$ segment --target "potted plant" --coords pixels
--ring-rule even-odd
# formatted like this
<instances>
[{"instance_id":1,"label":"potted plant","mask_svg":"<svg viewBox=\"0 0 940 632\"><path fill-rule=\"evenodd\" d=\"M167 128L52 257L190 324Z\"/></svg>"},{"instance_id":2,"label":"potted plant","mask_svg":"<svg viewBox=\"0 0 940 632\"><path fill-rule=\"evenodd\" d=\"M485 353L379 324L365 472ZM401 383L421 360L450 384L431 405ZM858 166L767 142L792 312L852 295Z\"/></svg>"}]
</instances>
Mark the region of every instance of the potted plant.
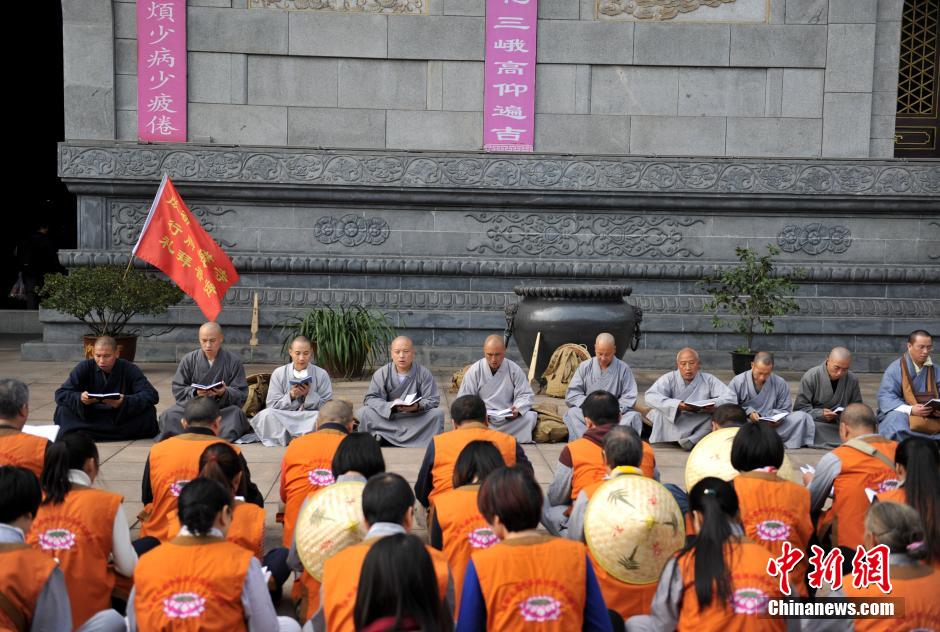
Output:
<instances>
[{"instance_id":1,"label":"potted plant","mask_svg":"<svg viewBox=\"0 0 940 632\"><path fill-rule=\"evenodd\" d=\"M107 335L117 339L119 356L130 361L134 359L140 328L129 328L128 323L136 315L160 315L182 299L183 292L170 282L139 270L110 266L75 268L68 274L55 274L47 276L40 294L42 307L59 311L74 317L86 324L90 332L83 337L86 357L91 357L94 341L99 336Z\"/></svg>"},{"instance_id":2,"label":"potted plant","mask_svg":"<svg viewBox=\"0 0 940 632\"><path fill-rule=\"evenodd\" d=\"M768 254L760 256L756 248L738 247L735 252L739 262L737 266L726 268L704 278L700 283L711 298L704 308L716 312L711 321L715 328L728 327L745 336L744 343L732 352L734 373L738 374L749 369L754 356L753 339L758 326L763 334L771 334L774 330L776 318L799 310L792 295L797 288L795 281L802 276L802 270L797 270L790 274L775 274L774 257L780 253L779 248L768 244ZM732 319L724 318L717 314L719 309L737 317Z\"/></svg>"},{"instance_id":3,"label":"potted plant","mask_svg":"<svg viewBox=\"0 0 940 632\"><path fill-rule=\"evenodd\" d=\"M285 353L294 336L302 335L311 340L315 362L332 376L349 378L361 376L367 363L370 369L382 358L395 335L395 331L385 314L367 310L358 306L334 308L327 307L314 309L302 316L291 317L280 324L284 336L283 345Z\"/></svg>"}]
</instances>

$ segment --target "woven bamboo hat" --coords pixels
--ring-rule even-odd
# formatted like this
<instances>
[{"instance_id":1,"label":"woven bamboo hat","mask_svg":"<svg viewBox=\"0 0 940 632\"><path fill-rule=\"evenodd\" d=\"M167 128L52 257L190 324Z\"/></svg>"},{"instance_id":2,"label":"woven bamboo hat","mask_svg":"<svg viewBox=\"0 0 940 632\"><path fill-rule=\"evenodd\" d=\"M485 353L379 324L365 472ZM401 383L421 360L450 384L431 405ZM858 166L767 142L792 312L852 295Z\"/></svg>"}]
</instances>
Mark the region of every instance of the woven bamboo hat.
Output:
<instances>
[{"instance_id":1,"label":"woven bamboo hat","mask_svg":"<svg viewBox=\"0 0 940 632\"><path fill-rule=\"evenodd\" d=\"M685 538L683 515L672 494L659 482L638 474L624 474L611 479L599 487L590 500L584 517L584 535L592 556L608 574L627 584L647 584L657 581L665 564L672 555L683 546Z\"/></svg>"},{"instance_id":2,"label":"woven bamboo hat","mask_svg":"<svg viewBox=\"0 0 940 632\"><path fill-rule=\"evenodd\" d=\"M363 539L362 527L364 519L362 513L362 495L365 483L356 481L334 483L324 488L311 497L302 509L297 520L295 530L296 547L302 564L309 574L318 581L322 581L323 567L326 560L346 547L359 542Z\"/></svg>"},{"instance_id":3,"label":"woven bamboo hat","mask_svg":"<svg viewBox=\"0 0 940 632\"><path fill-rule=\"evenodd\" d=\"M696 483L706 477L713 476L729 482L740 473L731 466L731 447L739 428L721 428L707 435L692 449L687 460L685 472L685 478L686 490L691 490ZM793 466L788 457L784 454L784 459L777 476L794 482L801 483L801 478L798 471Z\"/></svg>"}]
</instances>

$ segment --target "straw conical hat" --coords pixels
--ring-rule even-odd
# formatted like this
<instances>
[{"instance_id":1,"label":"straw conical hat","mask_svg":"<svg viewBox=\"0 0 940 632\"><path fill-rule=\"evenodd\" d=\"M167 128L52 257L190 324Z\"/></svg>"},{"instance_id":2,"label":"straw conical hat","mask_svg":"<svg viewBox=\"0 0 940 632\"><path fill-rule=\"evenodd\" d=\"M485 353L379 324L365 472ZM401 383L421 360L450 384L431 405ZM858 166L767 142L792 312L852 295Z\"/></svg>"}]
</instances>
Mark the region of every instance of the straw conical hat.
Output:
<instances>
[{"instance_id":1,"label":"straw conical hat","mask_svg":"<svg viewBox=\"0 0 940 632\"><path fill-rule=\"evenodd\" d=\"M335 483L324 488L311 497L298 516L295 529L296 546L301 562L308 573L318 581L322 581L323 567L326 560L348 546L362 541L363 535L361 527L364 519L362 515L361 502L364 483L355 481Z\"/></svg>"},{"instance_id":2,"label":"straw conical hat","mask_svg":"<svg viewBox=\"0 0 940 632\"><path fill-rule=\"evenodd\" d=\"M691 490L696 483L706 477L716 477L729 482L740 473L731 466L731 446L739 429L738 427L720 429L707 435L692 449L687 460L685 472L685 482L687 491ZM788 457L784 454L784 460L778 471L778 477L799 483L803 482L798 470L794 468Z\"/></svg>"},{"instance_id":3,"label":"straw conical hat","mask_svg":"<svg viewBox=\"0 0 940 632\"><path fill-rule=\"evenodd\" d=\"M646 584L657 581L666 562L684 543L685 536L683 516L672 494L658 481L636 474L624 474L611 479L599 487L590 500L584 517L584 531L585 539L593 557L608 574L627 584Z\"/></svg>"}]
</instances>

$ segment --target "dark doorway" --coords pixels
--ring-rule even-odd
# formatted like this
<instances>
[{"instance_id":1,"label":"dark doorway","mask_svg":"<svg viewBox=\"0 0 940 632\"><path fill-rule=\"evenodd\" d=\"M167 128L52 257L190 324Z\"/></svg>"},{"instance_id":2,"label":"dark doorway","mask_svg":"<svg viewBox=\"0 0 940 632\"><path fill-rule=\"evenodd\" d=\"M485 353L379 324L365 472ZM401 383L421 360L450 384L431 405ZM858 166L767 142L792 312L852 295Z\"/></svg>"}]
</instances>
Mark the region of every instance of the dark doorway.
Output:
<instances>
[{"instance_id":1,"label":"dark doorway","mask_svg":"<svg viewBox=\"0 0 940 632\"><path fill-rule=\"evenodd\" d=\"M940 158L940 142L937 135L940 129L940 48L938 44L940 5L937 0L905 0L901 33L897 114L895 140L895 157L918 158Z\"/></svg>"},{"instance_id":2,"label":"dark doorway","mask_svg":"<svg viewBox=\"0 0 940 632\"><path fill-rule=\"evenodd\" d=\"M59 0L28 3L23 19L30 24L30 36L17 41L19 63L15 82L19 114L9 122L6 131L8 166L4 180L3 228L0 232L0 309L23 309L27 305L22 301L10 299L8 295L21 268L21 253L41 223L48 224L50 238L57 248L74 248L76 241L76 216L74 196L70 195L57 176L57 143L64 139L63 50L62 8Z\"/></svg>"}]
</instances>

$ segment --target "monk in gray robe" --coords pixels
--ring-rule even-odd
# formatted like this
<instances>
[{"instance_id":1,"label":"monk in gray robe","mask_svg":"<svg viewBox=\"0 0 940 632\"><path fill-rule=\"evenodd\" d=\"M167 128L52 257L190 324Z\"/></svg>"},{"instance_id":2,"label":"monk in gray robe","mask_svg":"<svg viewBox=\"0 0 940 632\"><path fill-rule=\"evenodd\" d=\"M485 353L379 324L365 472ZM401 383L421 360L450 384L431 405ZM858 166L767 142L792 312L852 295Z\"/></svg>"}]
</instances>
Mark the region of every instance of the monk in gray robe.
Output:
<instances>
[{"instance_id":1,"label":"monk in gray robe","mask_svg":"<svg viewBox=\"0 0 940 632\"><path fill-rule=\"evenodd\" d=\"M751 365L751 369L734 377L729 386L738 398L739 405L744 408L749 420L755 423L767 423L773 427L787 448L796 449L813 443L814 425L812 417L808 413L793 410L789 387L783 378L774 373L774 358L770 352L758 352Z\"/></svg>"},{"instance_id":2,"label":"monk in gray robe","mask_svg":"<svg viewBox=\"0 0 940 632\"><path fill-rule=\"evenodd\" d=\"M220 326L214 322L207 322L199 328L199 339L200 349L194 350L183 357L173 378L171 386L176 402L159 416L159 425L163 438L183 433L181 422L186 402L196 397L212 397L220 407L222 419L219 436L229 441L235 441L251 429L241 408L246 401L248 388L244 368L239 357L222 348L224 337ZM198 388L194 385L211 386L220 382L218 386L208 389Z\"/></svg>"},{"instance_id":3,"label":"monk in gray robe","mask_svg":"<svg viewBox=\"0 0 940 632\"><path fill-rule=\"evenodd\" d=\"M311 363L312 347L310 340L303 336L296 336L288 349L291 362L276 369L272 373L266 398L266 408L257 413L250 421L251 426L259 439L267 446L286 446L292 438L315 431L319 408L333 397L331 381L326 371Z\"/></svg>"},{"instance_id":4,"label":"monk in gray robe","mask_svg":"<svg viewBox=\"0 0 940 632\"><path fill-rule=\"evenodd\" d=\"M390 345L391 362L383 366L373 374L369 388L364 398L364 406L357 411L360 432L368 432L395 446L426 448L436 433L442 432L444 425L444 413L440 408L440 396L435 380L428 369L414 362L415 352L412 340L404 336L398 336Z\"/></svg>"},{"instance_id":5,"label":"monk in gray robe","mask_svg":"<svg viewBox=\"0 0 940 632\"><path fill-rule=\"evenodd\" d=\"M614 337L608 333L602 333L595 339L595 357L581 363L570 381L564 402L570 407L563 418L569 434L568 438L569 442L580 438L585 432L587 428L580 406L589 393L600 390L611 393L618 399L621 416L620 425L631 426L639 435L642 430L642 416L633 409L636 403L638 391L636 381L629 366L617 357Z\"/></svg>"},{"instance_id":6,"label":"monk in gray robe","mask_svg":"<svg viewBox=\"0 0 940 632\"><path fill-rule=\"evenodd\" d=\"M825 362L808 370L802 377L794 405L794 410L808 413L813 418L815 425L814 446L819 447L836 447L842 444L839 434L839 419L842 409L853 403L863 403L858 378L850 370L852 355L848 349L843 347L835 347L830 352Z\"/></svg>"},{"instance_id":7,"label":"monk in gray robe","mask_svg":"<svg viewBox=\"0 0 940 632\"><path fill-rule=\"evenodd\" d=\"M513 435L519 443L533 443L532 435L537 419L537 413L531 409L534 395L525 372L513 361L505 358L506 347L502 336L494 334L486 339L484 345L484 358L471 365L465 374L457 396L476 395L485 401L487 410L489 427Z\"/></svg>"},{"instance_id":8,"label":"monk in gray robe","mask_svg":"<svg viewBox=\"0 0 940 632\"><path fill-rule=\"evenodd\" d=\"M653 424L650 443L677 442L688 451L711 430L711 417L715 407L728 403L737 404L735 394L722 382L711 374L701 371L699 356L694 349L684 348L677 355L677 369L660 377L645 394L646 404L653 407L647 415Z\"/></svg>"}]
</instances>

